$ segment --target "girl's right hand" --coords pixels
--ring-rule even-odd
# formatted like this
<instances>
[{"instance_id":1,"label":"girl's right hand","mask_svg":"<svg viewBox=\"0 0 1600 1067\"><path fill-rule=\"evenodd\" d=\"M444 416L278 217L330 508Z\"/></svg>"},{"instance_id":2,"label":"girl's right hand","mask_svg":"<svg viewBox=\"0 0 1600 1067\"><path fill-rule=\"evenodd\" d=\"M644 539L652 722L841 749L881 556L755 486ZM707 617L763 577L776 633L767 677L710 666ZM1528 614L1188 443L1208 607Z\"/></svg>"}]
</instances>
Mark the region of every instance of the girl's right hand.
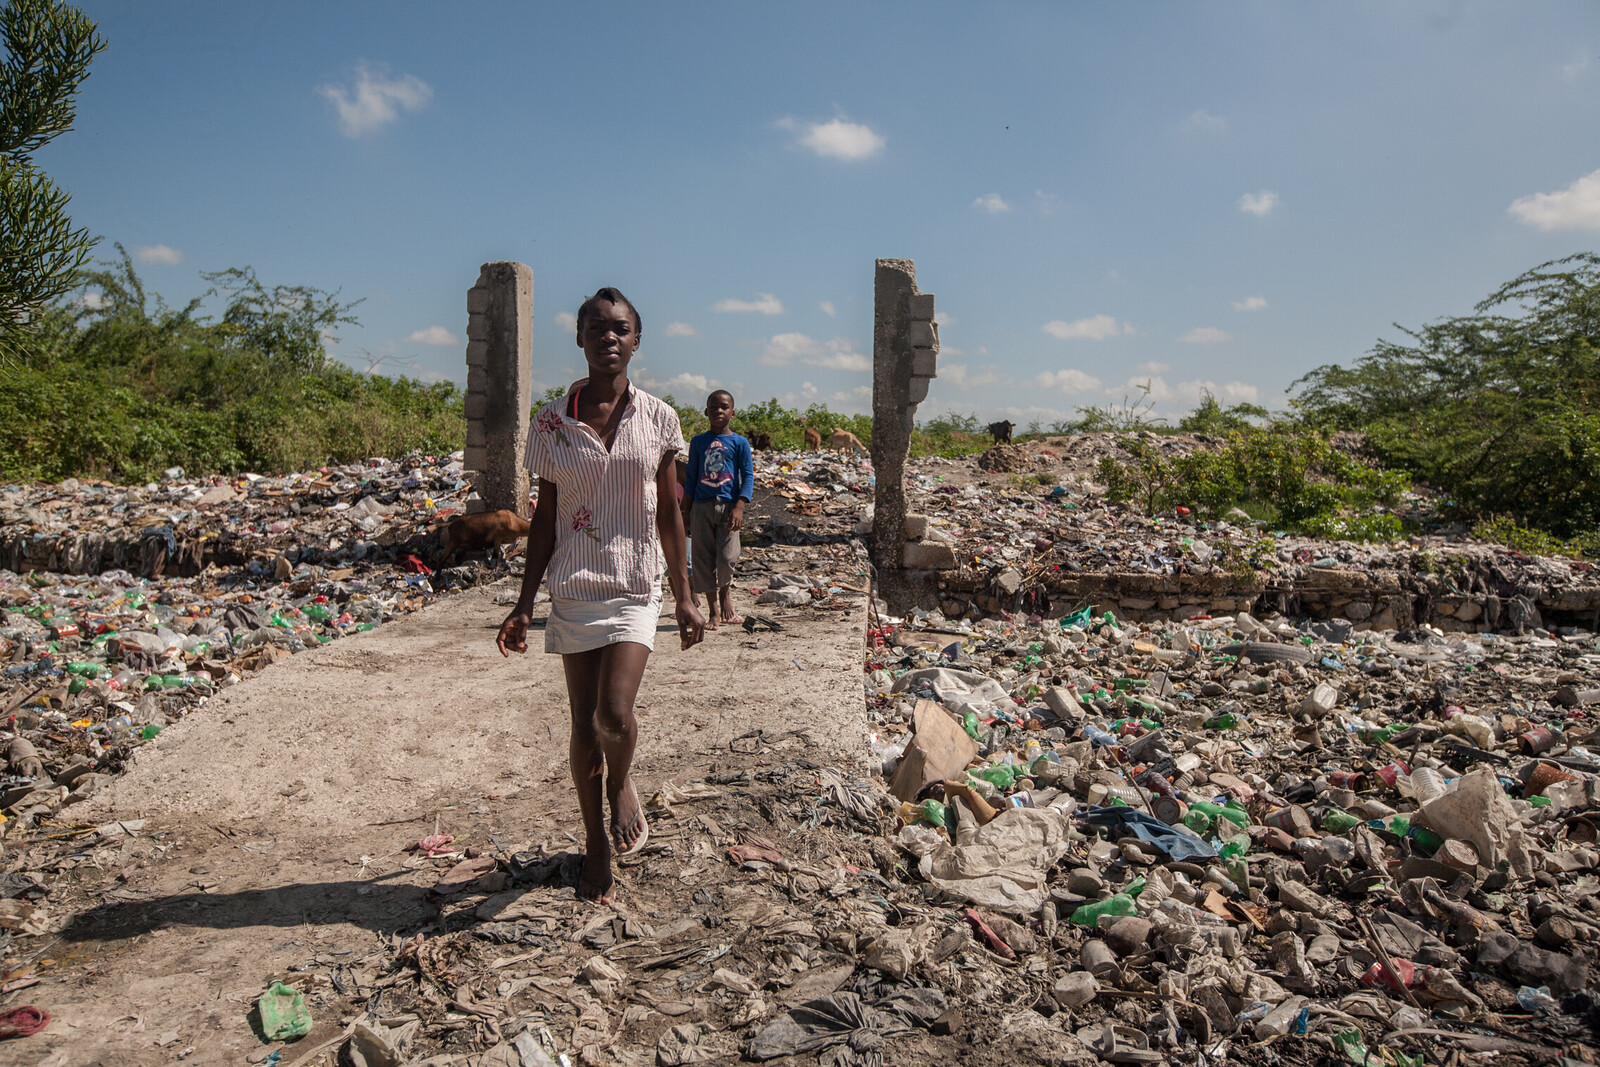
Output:
<instances>
[{"instance_id":1,"label":"girl's right hand","mask_svg":"<svg viewBox=\"0 0 1600 1067\"><path fill-rule=\"evenodd\" d=\"M498 633L496 643L503 656L509 657L510 652L526 653L527 648L526 636L530 621L530 613L525 611L513 611L503 622Z\"/></svg>"}]
</instances>

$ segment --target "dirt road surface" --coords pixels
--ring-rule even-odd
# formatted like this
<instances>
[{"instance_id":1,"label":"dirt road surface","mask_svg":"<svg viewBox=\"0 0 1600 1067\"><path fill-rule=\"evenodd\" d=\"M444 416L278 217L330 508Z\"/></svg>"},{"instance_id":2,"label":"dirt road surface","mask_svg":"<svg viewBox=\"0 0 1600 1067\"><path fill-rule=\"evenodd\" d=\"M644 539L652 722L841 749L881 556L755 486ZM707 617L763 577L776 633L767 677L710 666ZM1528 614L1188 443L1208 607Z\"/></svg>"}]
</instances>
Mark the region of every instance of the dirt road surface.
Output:
<instances>
[{"instance_id":1,"label":"dirt road surface","mask_svg":"<svg viewBox=\"0 0 1600 1067\"><path fill-rule=\"evenodd\" d=\"M576 850L577 814L567 768L567 707L558 657L543 655L538 631L525 658L501 659L492 640L506 609L493 602L504 586L473 590L361 636L297 656L232 688L146 746L131 771L71 816L77 821L144 820L131 836L104 837L64 858L92 905L38 955L40 982L8 1001L45 1007L53 1018L43 1034L0 1046L0 1063L60 1064L241 1063L264 1048L247 1017L271 979L378 957L440 913L430 893L441 864L402 850L429 833L455 834L455 846L551 855ZM865 603L853 613L774 612L786 631L751 635L726 627L689 652L679 650L668 604L639 701L641 736L634 773L645 798L668 782L808 760L824 766L855 767L864 751L861 663ZM618 908L656 924L685 915L700 883L728 862L696 841L691 854L681 807L653 813L653 840L641 860L619 872ZM322 976L307 986L317 1025L307 1038L282 1050L290 1065L343 1029ZM547 897L564 922L581 927L598 912L558 885ZM637 1028L638 1058L653 1056L656 1026ZM614 1019L605 1040L615 1049L629 1040Z\"/></svg>"}]
</instances>

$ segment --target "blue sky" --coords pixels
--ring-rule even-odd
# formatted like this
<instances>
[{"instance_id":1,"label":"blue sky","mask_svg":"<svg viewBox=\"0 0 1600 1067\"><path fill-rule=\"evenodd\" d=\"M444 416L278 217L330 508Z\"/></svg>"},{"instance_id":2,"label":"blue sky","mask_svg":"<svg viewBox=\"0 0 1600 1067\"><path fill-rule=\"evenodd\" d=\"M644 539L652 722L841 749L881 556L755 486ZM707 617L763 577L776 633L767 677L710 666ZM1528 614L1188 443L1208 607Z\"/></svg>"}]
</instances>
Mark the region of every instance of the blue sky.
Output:
<instances>
[{"instance_id":1,"label":"blue sky","mask_svg":"<svg viewBox=\"0 0 1600 1067\"><path fill-rule=\"evenodd\" d=\"M523 260L535 272L535 379L564 386L580 369L569 314L598 285L616 284L640 306L645 330L635 378L693 403L718 384L740 397L869 409L873 259L910 256L942 319L941 373L919 415L949 410L1048 423L1085 404L1118 403L1147 379L1163 413L1187 411L1201 389L1277 408L1292 380L1321 363L1353 360L1401 325L1463 313L1503 281L1545 260L1595 248L1600 211L1600 6L1592 3L991 3L619 4L603 14L581 4L83 2L109 43L83 88L75 129L42 151L38 161L72 193L75 220L134 253L147 286L178 304L203 288L198 272L251 264L267 284L314 284L363 301L334 351L354 367L464 381L465 293L485 260Z\"/></svg>"}]
</instances>

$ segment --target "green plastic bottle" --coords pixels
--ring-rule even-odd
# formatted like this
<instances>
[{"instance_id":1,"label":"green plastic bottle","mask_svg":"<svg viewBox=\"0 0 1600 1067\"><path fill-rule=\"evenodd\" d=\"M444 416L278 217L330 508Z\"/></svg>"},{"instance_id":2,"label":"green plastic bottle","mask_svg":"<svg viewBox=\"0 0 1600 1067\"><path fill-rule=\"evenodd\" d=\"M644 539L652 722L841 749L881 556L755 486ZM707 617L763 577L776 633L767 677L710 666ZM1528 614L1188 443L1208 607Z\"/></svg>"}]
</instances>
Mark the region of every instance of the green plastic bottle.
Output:
<instances>
[{"instance_id":1,"label":"green plastic bottle","mask_svg":"<svg viewBox=\"0 0 1600 1067\"><path fill-rule=\"evenodd\" d=\"M989 782L1002 792L1010 790L1014 784L1021 771L1020 767L1004 764L995 764L970 773L972 777L980 778Z\"/></svg>"},{"instance_id":2,"label":"green plastic bottle","mask_svg":"<svg viewBox=\"0 0 1600 1067\"><path fill-rule=\"evenodd\" d=\"M1137 910L1135 899L1145 886L1145 879L1141 877L1130 883L1127 889L1104 900L1082 906L1075 910L1070 917L1069 921L1075 924L1092 928L1096 926L1098 917L1102 915L1112 915L1123 916L1136 914Z\"/></svg>"},{"instance_id":3,"label":"green plastic bottle","mask_svg":"<svg viewBox=\"0 0 1600 1067\"><path fill-rule=\"evenodd\" d=\"M1209 718L1204 724L1206 728L1220 730L1234 729L1243 722L1243 717L1233 712L1229 712Z\"/></svg>"},{"instance_id":4,"label":"green plastic bottle","mask_svg":"<svg viewBox=\"0 0 1600 1067\"><path fill-rule=\"evenodd\" d=\"M1340 809L1331 809L1323 815L1322 828L1330 833L1343 834L1362 824L1362 820L1358 817Z\"/></svg>"},{"instance_id":5,"label":"green plastic bottle","mask_svg":"<svg viewBox=\"0 0 1600 1067\"><path fill-rule=\"evenodd\" d=\"M948 828L948 817L945 805L939 801L932 799L927 799L920 805L919 814L922 820L941 828Z\"/></svg>"},{"instance_id":6,"label":"green plastic bottle","mask_svg":"<svg viewBox=\"0 0 1600 1067\"><path fill-rule=\"evenodd\" d=\"M1191 808L1184 816L1182 821L1188 828L1203 837L1210 835L1214 827L1215 821L1211 816L1203 812Z\"/></svg>"},{"instance_id":7,"label":"green plastic bottle","mask_svg":"<svg viewBox=\"0 0 1600 1067\"><path fill-rule=\"evenodd\" d=\"M981 740L979 733L979 719L975 712L969 711L963 714L963 728L970 738L976 741Z\"/></svg>"},{"instance_id":8,"label":"green plastic bottle","mask_svg":"<svg viewBox=\"0 0 1600 1067\"><path fill-rule=\"evenodd\" d=\"M1224 819L1242 829L1247 828L1250 824L1249 814L1241 808L1204 801L1199 801L1190 805L1190 812L1199 811L1215 820Z\"/></svg>"}]
</instances>

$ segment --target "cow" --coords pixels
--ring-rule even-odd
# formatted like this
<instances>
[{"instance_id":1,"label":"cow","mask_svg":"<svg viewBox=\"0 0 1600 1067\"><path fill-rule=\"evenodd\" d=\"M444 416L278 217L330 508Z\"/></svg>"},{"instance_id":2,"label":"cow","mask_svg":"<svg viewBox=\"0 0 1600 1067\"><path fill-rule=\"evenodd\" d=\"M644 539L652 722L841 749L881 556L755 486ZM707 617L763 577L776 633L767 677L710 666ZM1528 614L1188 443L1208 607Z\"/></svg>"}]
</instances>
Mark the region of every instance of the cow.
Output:
<instances>
[{"instance_id":1,"label":"cow","mask_svg":"<svg viewBox=\"0 0 1600 1067\"><path fill-rule=\"evenodd\" d=\"M992 437L994 444L1010 444L1012 439L1012 432L1015 427L1013 422L1008 420L991 423L986 429Z\"/></svg>"},{"instance_id":2,"label":"cow","mask_svg":"<svg viewBox=\"0 0 1600 1067\"><path fill-rule=\"evenodd\" d=\"M513 545L529 533L530 523L509 510L502 509L461 516L451 520L443 529L441 565L448 565L456 553L481 551L497 545Z\"/></svg>"},{"instance_id":3,"label":"cow","mask_svg":"<svg viewBox=\"0 0 1600 1067\"><path fill-rule=\"evenodd\" d=\"M772 448L771 434L766 431L752 431L746 436L753 451L768 451Z\"/></svg>"},{"instance_id":4,"label":"cow","mask_svg":"<svg viewBox=\"0 0 1600 1067\"><path fill-rule=\"evenodd\" d=\"M804 427L804 448L808 451L815 451L820 450L822 441L820 433L816 430L810 427Z\"/></svg>"},{"instance_id":5,"label":"cow","mask_svg":"<svg viewBox=\"0 0 1600 1067\"><path fill-rule=\"evenodd\" d=\"M834 451L841 451L850 449L858 453L864 453L869 451L854 434L848 431L840 429L834 429L831 434L829 442L829 448Z\"/></svg>"}]
</instances>

